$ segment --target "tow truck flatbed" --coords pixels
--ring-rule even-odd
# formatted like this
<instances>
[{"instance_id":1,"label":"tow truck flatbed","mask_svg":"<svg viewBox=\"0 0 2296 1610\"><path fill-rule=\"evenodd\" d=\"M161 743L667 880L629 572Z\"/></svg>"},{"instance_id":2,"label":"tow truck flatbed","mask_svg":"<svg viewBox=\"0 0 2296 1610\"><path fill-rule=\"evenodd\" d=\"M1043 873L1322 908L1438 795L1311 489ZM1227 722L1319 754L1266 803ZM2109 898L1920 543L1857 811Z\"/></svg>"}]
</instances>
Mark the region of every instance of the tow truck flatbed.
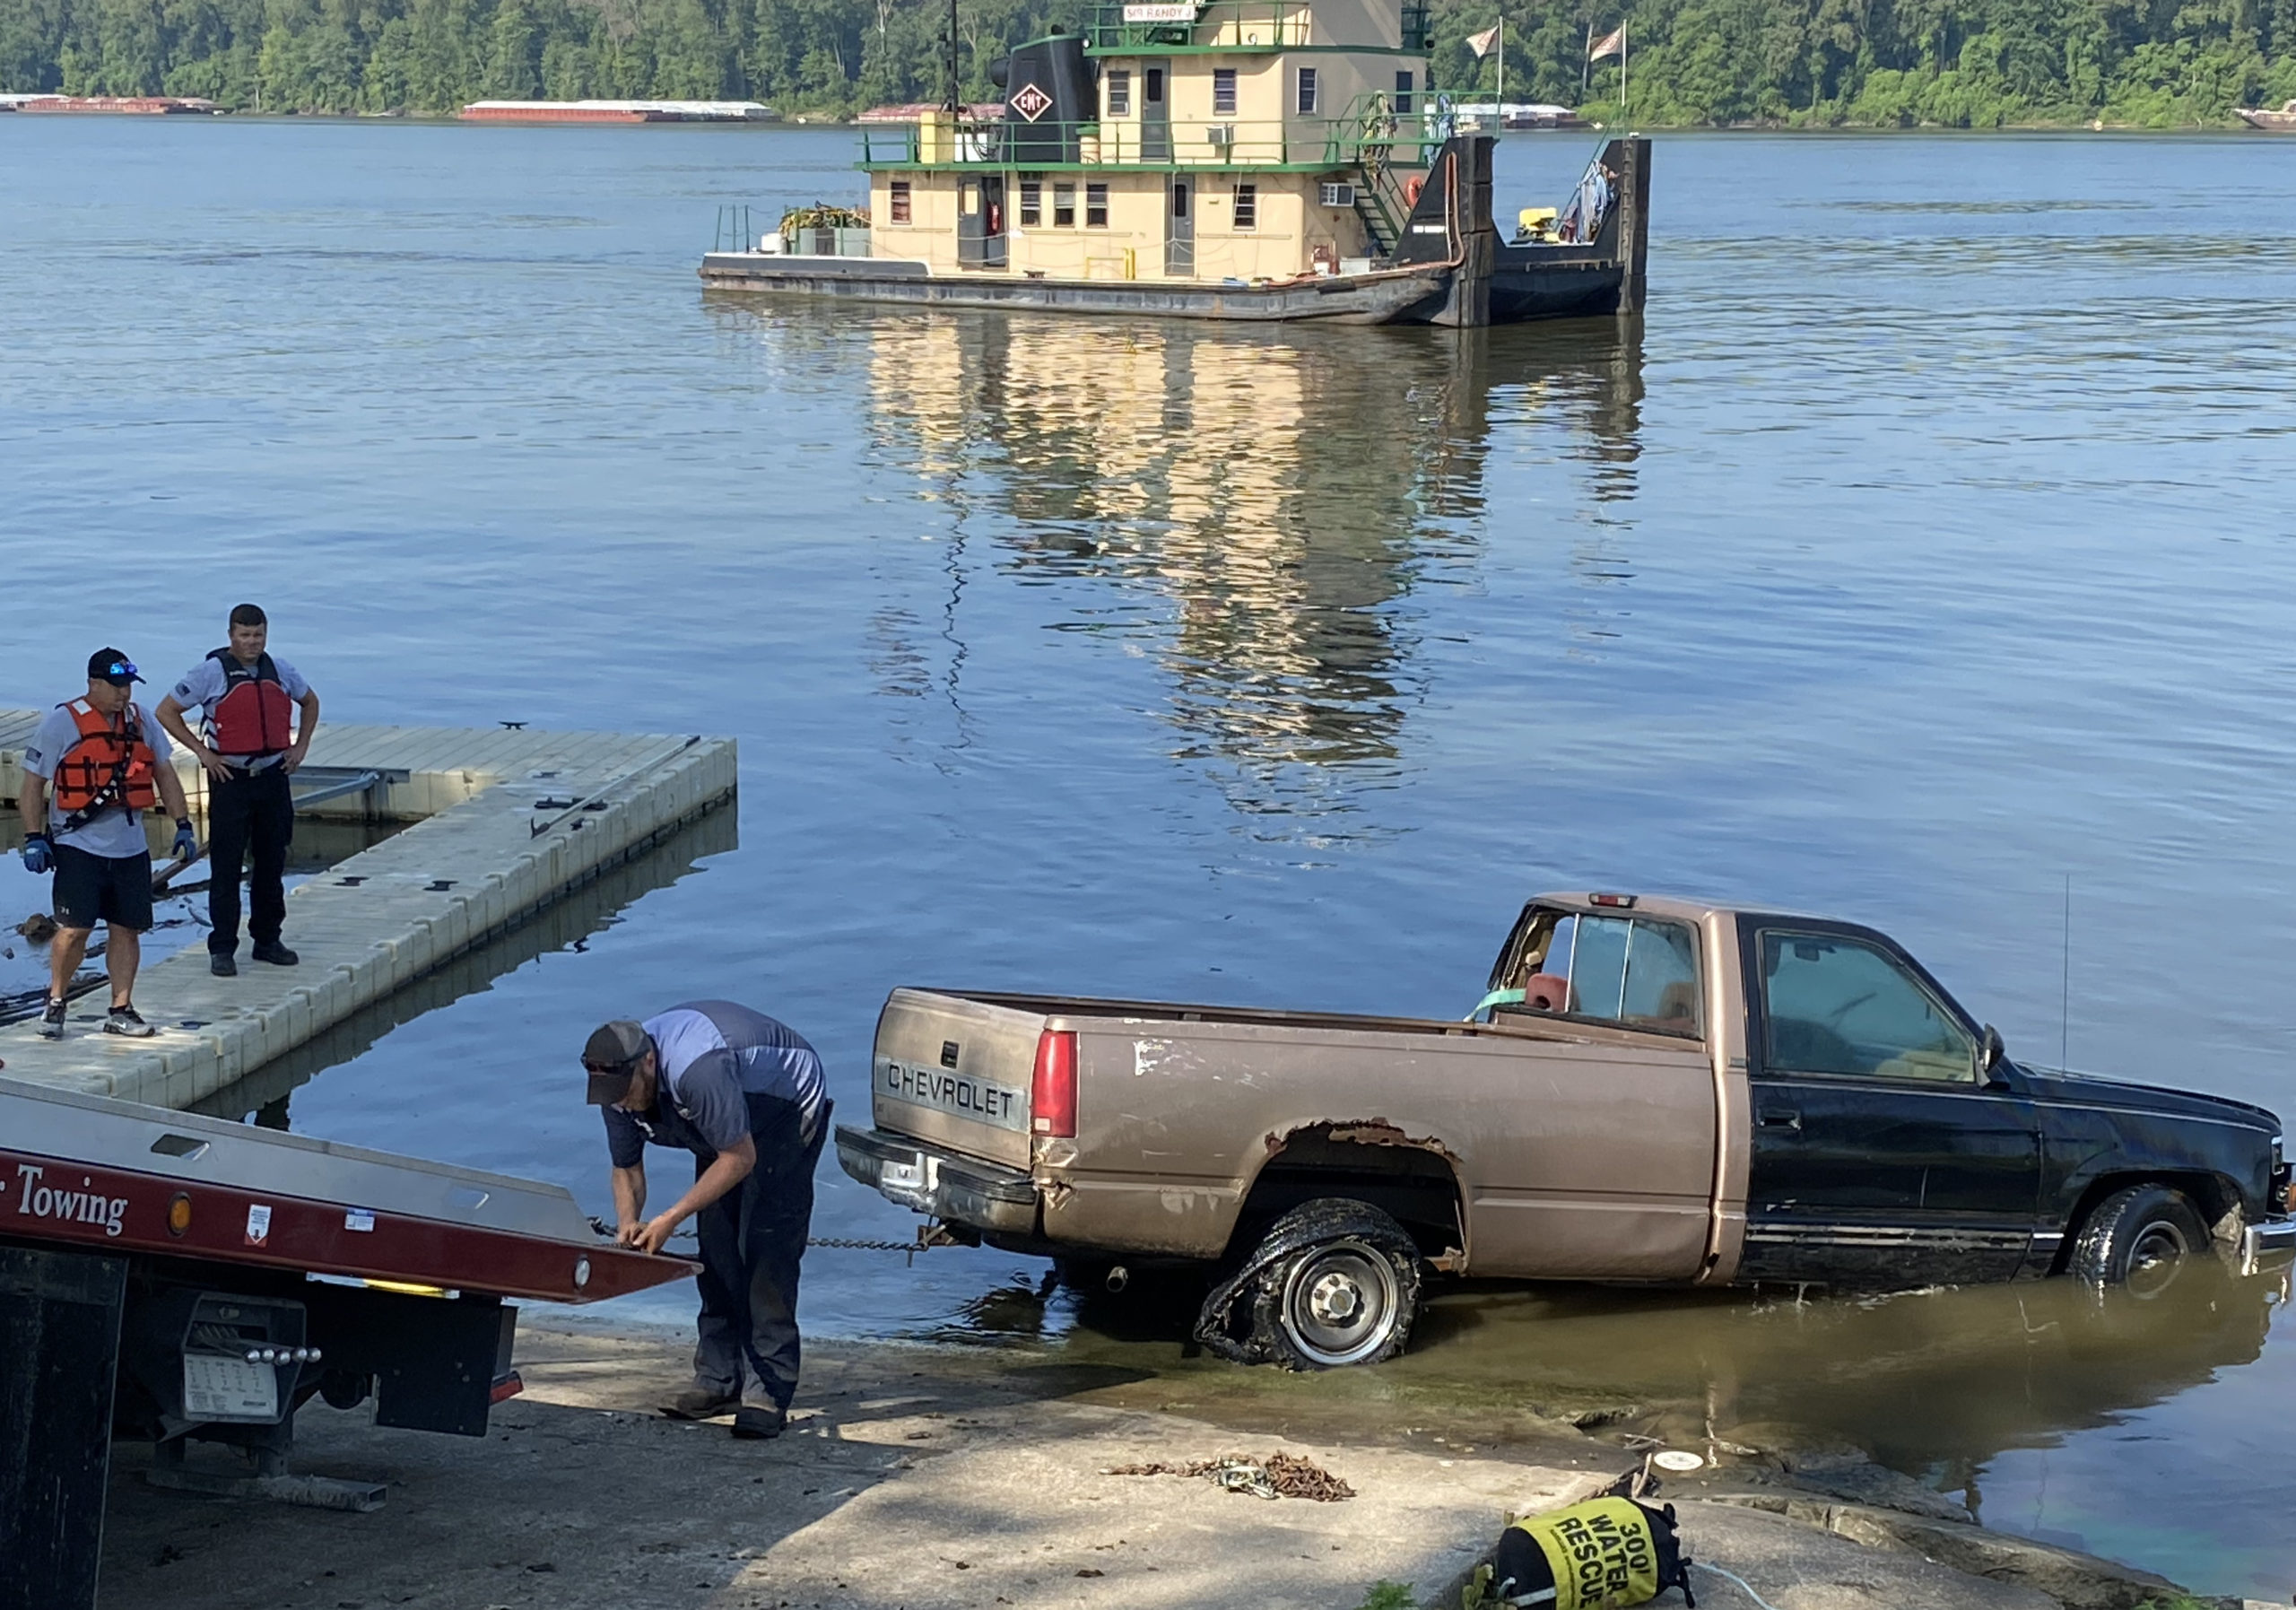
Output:
<instances>
[{"instance_id":1,"label":"tow truck flatbed","mask_svg":"<svg viewBox=\"0 0 2296 1610\"><path fill-rule=\"evenodd\" d=\"M566 1188L0 1077L0 1610L91 1610L111 1442L117 1435L156 1441L161 1484L360 1509L380 1502L380 1489L286 1475L294 1413L313 1396L346 1409L372 1397L376 1424L483 1436L491 1405L519 1388L509 1362L516 1313L504 1298L587 1304L691 1275L691 1261L626 1249L598 1235ZM238 1445L257 1475L216 1477L185 1469L184 1447L192 1439Z\"/></svg>"}]
</instances>

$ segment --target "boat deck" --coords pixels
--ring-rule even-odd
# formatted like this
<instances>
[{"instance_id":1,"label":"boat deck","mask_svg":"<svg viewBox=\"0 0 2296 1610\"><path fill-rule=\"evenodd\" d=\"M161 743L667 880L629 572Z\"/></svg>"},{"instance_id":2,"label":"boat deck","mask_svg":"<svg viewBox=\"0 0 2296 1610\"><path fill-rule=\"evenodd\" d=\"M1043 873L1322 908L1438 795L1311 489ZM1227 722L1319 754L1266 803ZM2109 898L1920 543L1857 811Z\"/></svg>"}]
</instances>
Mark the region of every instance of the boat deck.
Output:
<instances>
[{"instance_id":1,"label":"boat deck","mask_svg":"<svg viewBox=\"0 0 2296 1610\"><path fill-rule=\"evenodd\" d=\"M289 892L285 939L301 959L292 969L252 963L242 943L238 978L213 978L202 944L144 968L136 986L137 1007L160 1034L137 1041L100 1033L101 993L76 1000L64 1040L41 1040L31 1022L0 1027L0 1059L9 1078L180 1110L192 1106L633 857L735 795L737 752L730 737L326 725L314 739L309 767L358 784L309 809L310 815L380 816L413 824ZM20 755L41 711L0 709L0 797L13 802L21 788ZM204 787L187 757L177 756L196 814L204 811Z\"/></svg>"}]
</instances>

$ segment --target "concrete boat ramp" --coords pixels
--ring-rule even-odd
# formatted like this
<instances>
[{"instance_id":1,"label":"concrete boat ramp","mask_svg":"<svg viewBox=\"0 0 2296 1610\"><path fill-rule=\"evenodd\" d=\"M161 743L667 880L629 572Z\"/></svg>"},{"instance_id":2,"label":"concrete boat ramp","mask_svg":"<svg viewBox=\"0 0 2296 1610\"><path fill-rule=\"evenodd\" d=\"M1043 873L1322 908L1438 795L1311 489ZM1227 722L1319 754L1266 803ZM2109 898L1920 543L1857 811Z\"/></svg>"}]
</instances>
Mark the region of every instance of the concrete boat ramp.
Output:
<instances>
[{"instance_id":1,"label":"concrete boat ramp","mask_svg":"<svg viewBox=\"0 0 2296 1610\"><path fill-rule=\"evenodd\" d=\"M289 891L285 941L300 957L292 969L251 962L243 938L237 978L213 978L203 943L144 968L135 988L137 1008L160 1033L134 1041L99 1031L107 998L100 992L76 1000L64 1040L41 1040L32 1022L0 1027L0 1057L10 1077L174 1109L191 1107L537 912L732 799L737 784L735 741L692 735L629 735L323 724L297 783L299 814L413 824ZM0 796L12 805L21 795L21 753L43 711L0 709ZM196 766L177 757L196 814L204 813L205 788Z\"/></svg>"}]
</instances>

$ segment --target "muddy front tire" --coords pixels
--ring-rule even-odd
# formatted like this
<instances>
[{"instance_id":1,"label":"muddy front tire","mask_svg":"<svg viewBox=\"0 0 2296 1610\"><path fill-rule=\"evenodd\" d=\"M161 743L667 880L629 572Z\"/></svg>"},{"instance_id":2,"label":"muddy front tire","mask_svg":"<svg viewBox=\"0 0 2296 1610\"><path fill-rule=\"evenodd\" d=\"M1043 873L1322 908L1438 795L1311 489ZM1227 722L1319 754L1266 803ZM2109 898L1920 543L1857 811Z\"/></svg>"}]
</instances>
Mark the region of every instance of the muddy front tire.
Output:
<instances>
[{"instance_id":1,"label":"muddy front tire","mask_svg":"<svg viewBox=\"0 0 2296 1610\"><path fill-rule=\"evenodd\" d=\"M2150 1184L2128 1187L2102 1200L2081 1228L2070 1261L2070 1273L2084 1283L2100 1287L2120 1286L2145 1300L2164 1294L2176 1281L2180 1265L2207 1250L2211 1238L2203 1220L2187 1197L2170 1187Z\"/></svg>"},{"instance_id":2,"label":"muddy front tire","mask_svg":"<svg viewBox=\"0 0 2296 1610\"><path fill-rule=\"evenodd\" d=\"M1270 1231L1261 1247L1284 1249L1262 1266L1252 1302L1253 1351L1290 1369L1314 1371L1380 1362L1402 1353L1416 1316L1421 1281L1420 1250L1395 1219L1378 1208L1346 1198L1325 1198L1308 1201L1283 1215Z\"/></svg>"}]
</instances>

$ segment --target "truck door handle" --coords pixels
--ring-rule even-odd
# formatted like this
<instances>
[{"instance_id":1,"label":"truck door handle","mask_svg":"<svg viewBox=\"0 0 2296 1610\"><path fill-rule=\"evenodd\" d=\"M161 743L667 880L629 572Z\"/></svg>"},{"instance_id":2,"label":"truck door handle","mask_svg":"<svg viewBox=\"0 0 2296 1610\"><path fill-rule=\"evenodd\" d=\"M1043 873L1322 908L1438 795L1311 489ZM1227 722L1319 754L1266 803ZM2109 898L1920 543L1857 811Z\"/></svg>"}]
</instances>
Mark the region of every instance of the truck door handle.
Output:
<instances>
[{"instance_id":1,"label":"truck door handle","mask_svg":"<svg viewBox=\"0 0 2296 1610\"><path fill-rule=\"evenodd\" d=\"M1794 1110L1774 1109L1761 1110L1757 1118L1760 1127L1786 1129L1799 1131L1802 1126L1800 1114Z\"/></svg>"}]
</instances>

